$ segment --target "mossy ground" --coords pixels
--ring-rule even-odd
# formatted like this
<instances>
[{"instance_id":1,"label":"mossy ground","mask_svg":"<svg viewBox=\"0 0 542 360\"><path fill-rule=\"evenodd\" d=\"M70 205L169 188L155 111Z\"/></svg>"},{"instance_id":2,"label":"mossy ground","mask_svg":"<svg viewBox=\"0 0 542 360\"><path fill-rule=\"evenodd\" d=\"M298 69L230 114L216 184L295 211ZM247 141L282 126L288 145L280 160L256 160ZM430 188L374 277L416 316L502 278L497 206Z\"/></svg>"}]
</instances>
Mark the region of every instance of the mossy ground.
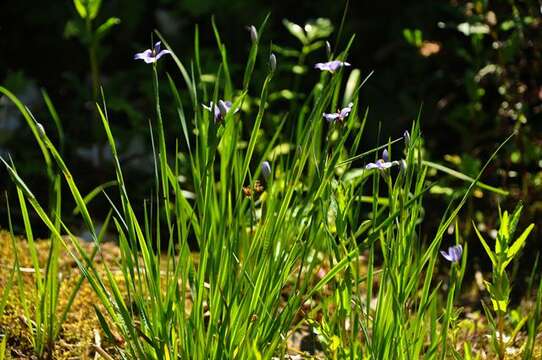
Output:
<instances>
[{"instance_id":1,"label":"mossy ground","mask_svg":"<svg viewBox=\"0 0 542 360\"><path fill-rule=\"evenodd\" d=\"M7 358L33 358L31 335L20 297L26 299L28 304L35 304L36 293L33 277L33 269L30 258L27 242L20 238L16 238L17 252L19 260L24 287L22 295L16 281L13 284L4 312L0 318L0 333L8 337L7 344ZM99 301L89 284L85 280L79 291L60 333L60 337L53 350L53 359L95 359L94 345L96 340L96 333L100 334L100 327L94 311L93 305L99 306ZM65 306L71 292L79 280L80 273L75 263L65 250L60 258L59 271L62 278L60 290L58 313L59 317ZM0 232L0 289L7 287L15 259L10 234L6 232ZM115 245L106 243L103 247L103 251L97 256L96 262L101 265L105 261L113 268L119 253L118 249ZM49 241L36 241L39 250L40 266L44 266L50 243ZM81 242L90 252L92 246L87 243Z\"/></svg>"},{"instance_id":2,"label":"mossy ground","mask_svg":"<svg viewBox=\"0 0 542 360\"><path fill-rule=\"evenodd\" d=\"M95 344L101 340L100 346L107 352L110 347L104 340L93 306L99 306L99 300L85 280L79 291L61 331L52 353L52 359L102 359L95 351ZM21 300L21 295L30 304L35 304L35 291L32 265L30 259L27 242L21 238L15 238L23 282L23 294L20 293L17 283L13 283L4 312L0 318L0 337L7 336L7 350L5 355L7 359L37 359L33 352L30 328L27 324ZM480 355L480 359L494 359L489 347L487 322L482 314L466 304L473 301L473 297L479 297L476 284L472 283L470 288L474 290L465 292L465 296L471 299L463 299L466 305L462 318L450 335L455 348L462 354L463 343L469 342L475 354ZM64 308L71 291L79 280L80 274L76 264L67 252L63 251L60 261L60 274L62 278L59 305L59 315ZM296 354L298 358L322 358L317 350L312 356L308 353L315 351L315 338L306 325L301 325L290 335L289 346L292 354ZM0 231L0 295L7 286L12 273L15 256L9 232ZM99 269L103 269L104 263L115 272L120 254L118 247L111 243L104 243L95 261ZM521 359L521 349L527 334L520 332L515 341L515 346L510 348L510 353L507 359ZM40 266L44 266L50 243L49 241L43 240L36 243L39 250ZM542 334L538 335L533 359L542 359ZM520 307L520 312L528 314L532 306L532 301L525 301ZM90 253L92 245L82 241L81 243ZM317 314L313 317L317 320L321 314ZM310 309L306 309L305 314L310 313ZM469 288L469 283L465 285L465 289ZM318 296L325 296L325 292ZM312 345L306 346L309 341Z\"/></svg>"}]
</instances>

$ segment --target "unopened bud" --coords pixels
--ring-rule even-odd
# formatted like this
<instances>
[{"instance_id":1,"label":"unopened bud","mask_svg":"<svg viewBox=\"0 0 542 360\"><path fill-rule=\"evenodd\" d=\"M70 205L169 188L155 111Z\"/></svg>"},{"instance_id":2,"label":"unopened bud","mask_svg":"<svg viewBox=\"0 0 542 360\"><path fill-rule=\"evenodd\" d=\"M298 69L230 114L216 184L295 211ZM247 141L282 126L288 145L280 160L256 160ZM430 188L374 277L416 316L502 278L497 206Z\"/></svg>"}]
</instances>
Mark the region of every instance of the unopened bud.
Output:
<instances>
[{"instance_id":1,"label":"unopened bud","mask_svg":"<svg viewBox=\"0 0 542 360\"><path fill-rule=\"evenodd\" d=\"M389 158L388 152L387 149L384 149L382 153L382 159L386 162L388 162Z\"/></svg>"},{"instance_id":2,"label":"unopened bud","mask_svg":"<svg viewBox=\"0 0 542 360\"><path fill-rule=\"evenodd\" d=\"M247 27L248 32L249 31L252 42L257 42L258 40L258 36L257 29L252 25L251 25Z\"/></svg>"},{"instance_id":3,"label":"unopened bud","mask_svg":"<svg viewBox=\"0 0 542 360\"><path fill-rule=\"evenodd\" d=\"M261 166L262 175L266 181L271 174L271 167L268 161L264 161Z\"/></svg>"},{"instance_id":4,"label":"unopened bud","mask_svg":"<svg viewBox=\"0 0 542 360\"><path fill-rule=\"evenodd\" d=\"M42 124L38 122L36 122L37 127L41 137L44 137L46 135L45 130Z\"/></svg>"},{"instance_id":5,"label":"unopened bud","mask_svg":"<svg viewBox=\"0 0 542 360\"><path fill-rule=\"evenodd\" d=\"M403 138L405 142L405 146L407 146L407 148L410 142L410 135L408 130L405 130L404 135L403 133Z\"/></svg>"},{"instance_id":6,"label":"unopened bud","mask_svg":"<svg viewBox=\"0 0 542 360\"><path fill-rule=\"evenodd\" d=\"M272 72L274 72L276 68L277 64L277 60L275 54L273 53L272 52L269 59L269 63L271 71Z\"/></svg>"}]
</instances>

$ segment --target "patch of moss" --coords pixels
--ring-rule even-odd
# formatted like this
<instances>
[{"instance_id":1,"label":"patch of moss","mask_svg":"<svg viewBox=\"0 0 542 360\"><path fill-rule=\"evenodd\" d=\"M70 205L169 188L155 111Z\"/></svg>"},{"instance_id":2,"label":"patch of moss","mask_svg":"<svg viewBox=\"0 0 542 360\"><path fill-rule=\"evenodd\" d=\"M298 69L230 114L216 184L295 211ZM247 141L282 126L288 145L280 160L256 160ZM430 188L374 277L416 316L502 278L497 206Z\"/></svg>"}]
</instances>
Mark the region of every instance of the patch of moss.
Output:
<instances>
[{"instance_id":1,"label":"patch of moss","mask_svg":"<svg viewBox=\"0 0 542 360\"><path fill-rule=\"evenodd\" d=\"M17 254L22 272L23 287L21 290L15 280L9 295L5 310L0 319L0 333L8 338L6 359L22 359L37 358L33 353L31 330L25 317L21 297L29 306L32 318L36 301L36 293L32 266L27 243L23 238L16 238ZM94 359L95 353L94 346L96 330L101 335L100 326L95 315L93 305L99 306L99 300L88 283L84 281L76 297L59 334L52 353L53 359ZM67 252L63 251L60 259L59 268L61 279L61 283L57 316L61 316L70 295L80 278L80 273L74 261ZM10 234L4 231L0 231L0 289L4 289L8 284L15 260L15 255ZM102 245L102 250L96 259L99 269L103 268L104 261L110 268L114 268L120 252L115 245L107 243ZM50 242L43 239L36 242L38 248L40 267L44 268ZM81 241L81 245L89 252L93 249L91 244Z\"/></svg>"}]
</instances>

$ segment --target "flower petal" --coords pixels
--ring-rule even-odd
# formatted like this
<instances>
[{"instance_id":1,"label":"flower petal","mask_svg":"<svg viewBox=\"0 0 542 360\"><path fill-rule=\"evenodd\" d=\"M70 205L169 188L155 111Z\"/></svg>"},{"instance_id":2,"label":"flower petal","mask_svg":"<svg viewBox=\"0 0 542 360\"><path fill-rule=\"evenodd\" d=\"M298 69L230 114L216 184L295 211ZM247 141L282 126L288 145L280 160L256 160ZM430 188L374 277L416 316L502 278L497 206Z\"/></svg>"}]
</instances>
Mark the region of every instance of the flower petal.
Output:
<instances>
[{"instance_id":1,"label":"flower petal","mask_svg":"<svg viewBox=\"0 0 542 360\"><path fill-rule=\"evenodd\" d=\"M323 117L329 122L333 122L337 120L340 116L340 114L336 113L323 113Z\"/></svg>"},{"instance_id":2,"label":"flower petal","mask_svg":"<svg viewBox=\"0 0 542 360\"><path fill-rule=\"evenodd\" d=\"M441 255L447 260L451 262L453 262L453 260L451 256L449 254L442 250L440 250Z\"/></svg>"},{"instance_id":3,"label":"flower petal","mask_svg":"<svg viewBox=\"0 0 542 360\"><path fill-rule=\"evenodd\" d=\"M322 70L328 70L328 69L324 63L316 63L314 67L316 69L324 71Z\"/></svg>"},{"instance_id":4,"label":"flower petal","mask_svg":"<svg viewBox=\"0 0 542 360\"><path fill-rule=\"evenodd\" d=\"M265 180L267 180L271 173L271 169L270 165L268 161L264 161L261 166L262 174Z\"/></svg>"},{"instance_id":5,"label":"flower petal","mask_svg":"<svg viewBox=\"0 0 542 360\"><path fill-rule=\"evenodd\" d=\"M169 54L171 54L171 51L167 50L163 50L157 53L159 54L156 55L156 59L155 61L159 59L164 55Z\"/></svg>"},{"instance_id":6,"label":"flower petal","mask_svg":"<svg viewBox=\"0 0 542 360\"><path fill-rule=\"evenodd\" d=\"M219 120L220 116L220 110L218 106L217 106L211 101L209 105L210 106L207 106L204 104L201 105L208 111L212 112L213 114L214 121L216 122Z\"/></svg>"},{"instance_id":7,"label":"flower petal","mask_svg":"<svg viewBox=\"0 0 542 360\"><path fill-rule=\"evenodd\" d=\"M210 106L208 106L204 104L202 104L202 107L205 109L209 111L212 111L213 106L213 102L211 101L209 105Z\"/></svg>"},{"instance_id":8,"label":"flower petal","mask_svg":"<svg viewBox=\"0 0 542 360\"><path fill-rule=\"evenodd\" d=\"M395 165L398 165L393 162L378 161L380 162L376 163L378 164L380 169L386 169L390 168Z\"/></svg>"},{"instance_id":9,"label":"flower petal","mask_svg":"<svg viewBox=\"0 0 542 360\"><path fill-rule=\"evenodd\" d=\"M337 60L333 60L325 63L319 63L315 64L315 68L323 71L327 71L334 72L340 68L341 67L346 66L350 66L350 64L349 63Z\"/></svg>"},{"instance_id":10,"label":"flower petal","mask_svg":"<svg viewBox=\"0 0 542 360\"><path fill-rule=\"evenodd\" d=\"M353 103L349 103L348 106L342 109L341 108L340 115L343 119L344 118L348 116L352 109Z\"/></svg>"},{"instance_id":11,"label":"flower petal","mask_svg":"<svg viewBox=\"0 0 542 360\"><path fill-rule=\"evenodd\" d=\"M135 60L139 59L143 60L147 63L150 63L155 61L154 57L152 55L152 51L149 49L148 49L143 52L134 54L134 58Z\"/></svg>"},{"instance_id":12,"label":"flower petal","mask_svg":"<svg viewBox=\"0 0 542 360\"><path fill-rule=\"evenodd\" d=\"M224 100L219 100L218 103L219 112L222 117L225 117L229 111L229 110L231 106L231 102L229 107L227 103L228 102L222 101Z\"/></svg>"},{"instance_id":13,"label":"flower petal","mask_svg":"<svg viewBox=\"0 0 542 360\"><path fill-rule=\"evenodd\" d=\"M161 49L161 41L157 41L154 46L154 50L156 54L160 53Z\"/></svg>"},{"instance_id":14,"label":"flower petal","mask_svg":"<svg viewBox=\"0 0 542 360\"><path fill-rule=\"evenodd\" d=\"M458 245L454 246L449 250L454 260L454 261L458 262L461 258L462 254L462 247L461 245Z\"/></svg>"}]
</instances>

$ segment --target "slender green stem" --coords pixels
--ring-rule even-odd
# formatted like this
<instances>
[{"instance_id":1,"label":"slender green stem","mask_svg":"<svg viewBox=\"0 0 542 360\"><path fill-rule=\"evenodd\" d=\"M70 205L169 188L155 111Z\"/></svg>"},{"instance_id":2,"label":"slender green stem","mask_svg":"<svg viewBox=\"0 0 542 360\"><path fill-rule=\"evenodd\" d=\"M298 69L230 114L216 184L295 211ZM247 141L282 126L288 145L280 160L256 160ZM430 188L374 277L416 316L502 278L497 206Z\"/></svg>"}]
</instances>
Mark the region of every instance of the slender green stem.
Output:
<instances>
[{"instance_id":1,"label":"slender green stem","mask_svg":"<svg viewBox=\"0 0 542 360\"><path fill-rule=\"evenodd\" d=\"M506 349L504 337L504 330L505 326L504 321L504 314L500 310L497 315L498 316L498 320L499 342L499 358L500 360L504 360L505 356L505 351Z\"/></svg>"}]
</instances>

